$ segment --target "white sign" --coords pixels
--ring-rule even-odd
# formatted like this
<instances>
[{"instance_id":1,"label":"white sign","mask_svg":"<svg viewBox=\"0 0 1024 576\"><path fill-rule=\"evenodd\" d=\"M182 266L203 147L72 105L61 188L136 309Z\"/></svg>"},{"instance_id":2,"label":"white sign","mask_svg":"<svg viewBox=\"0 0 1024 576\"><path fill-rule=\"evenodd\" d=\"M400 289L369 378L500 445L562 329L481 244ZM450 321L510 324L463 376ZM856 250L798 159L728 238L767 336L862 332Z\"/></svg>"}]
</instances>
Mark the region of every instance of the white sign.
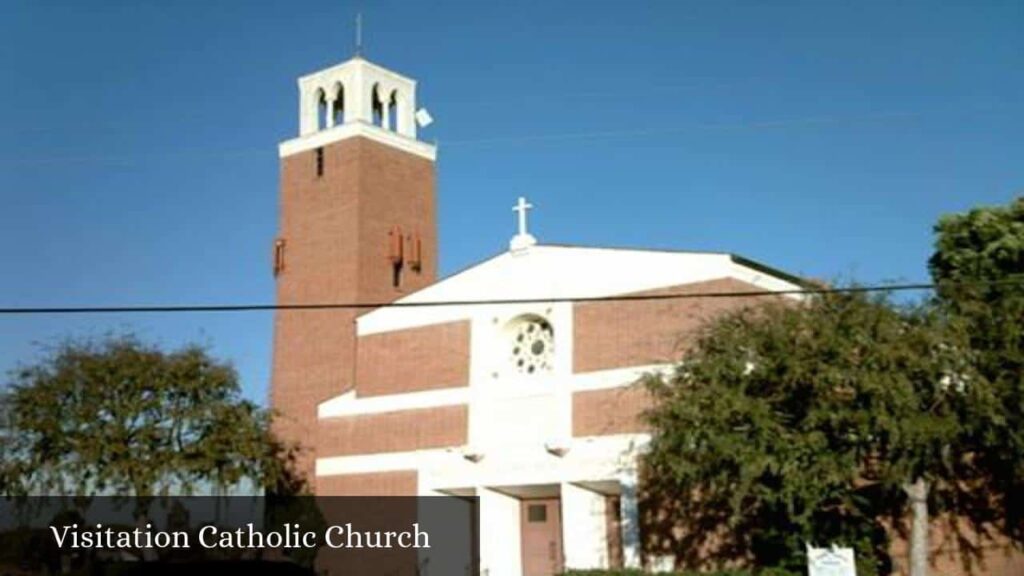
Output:
<instances>
[{"instance_id":1,"label":"white sign","mask_svg":"<svg viewBox=\"0 0 1024 576\"><path fill-rule=\"evenodd\" d=\"M420 127L424 128L428 126L433 123L433 118L425 108L421 108L415 112L415 119L417 123Z\"/></svg>"},{"instance_id":2,"label":"white sign","mask_svg":"<svg viewBox=\"0 0 1024 576\"><path fill-rule=\"evenodd\" d=\"M855 563L853 549L849 548L839 548L834 545L830 548L814 548L808 544L807 548L808 562L808 576L856 576Z\"/></svg>"}]
</instances>

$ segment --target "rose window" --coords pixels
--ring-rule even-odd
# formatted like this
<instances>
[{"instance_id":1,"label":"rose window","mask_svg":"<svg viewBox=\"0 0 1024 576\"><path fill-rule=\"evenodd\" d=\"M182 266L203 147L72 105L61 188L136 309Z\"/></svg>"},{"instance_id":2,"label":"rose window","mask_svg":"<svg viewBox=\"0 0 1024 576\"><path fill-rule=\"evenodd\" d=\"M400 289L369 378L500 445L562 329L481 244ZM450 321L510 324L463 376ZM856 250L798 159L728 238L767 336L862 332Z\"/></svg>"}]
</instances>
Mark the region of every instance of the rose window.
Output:
<instances>
[{"instance_id":1,"label":"rose window","mask_svg":"<svg viewBox=\"0 0 1024 576\"><path fill-rule=\"evenodd\" d=\"M554 347L553 330L550 324L542 318L536 317L528 317L514 323L511 327L511 361L515 370L521 374L530 375L548 372L552 371Z\"/></svg>"}]
</instances>

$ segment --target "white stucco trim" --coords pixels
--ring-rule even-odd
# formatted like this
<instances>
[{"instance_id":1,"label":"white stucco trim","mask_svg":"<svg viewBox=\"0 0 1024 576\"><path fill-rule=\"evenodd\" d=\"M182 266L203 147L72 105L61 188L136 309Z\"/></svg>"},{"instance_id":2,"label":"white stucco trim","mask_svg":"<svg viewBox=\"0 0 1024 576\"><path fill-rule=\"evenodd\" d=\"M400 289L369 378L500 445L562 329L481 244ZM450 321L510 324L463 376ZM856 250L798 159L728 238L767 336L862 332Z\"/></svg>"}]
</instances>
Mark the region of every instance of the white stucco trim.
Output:
<instances>
[{"instance_id":1,"label":"white stucco trim","mask_svg":"<svg viewBox=\"0 0 1024 576\"><path fill-rule=\"evenodd\" d=\"M407 83L413 85L417 84L415 80L392 70L383 67L360 57L353 58L325 69L320 70L304 75L299 78L299 82L310 82L322 78L330 78L334 76L339 72L355 66L360 66L372 70L377 74L388 78L399 83Z\"/></svg>"},{"instance_id":2,"label":"white stucco trim","mask_svg":"<svg viewBox=\"0 0 1024 576\"><path fill-rule=\"evenodd\" d=\"M358 415L374 414L448 406L467 403L469 399L469 387L459 387L406 393L364 397L358 397L354 390L321 403L318 407L318 415L320 419Z\"/></svg>"},{"instance_id":3,"label":"white stucco trim","mask_svg":"<svg viewBox=\"0 0 1024 576\"><path fill-rule=\"evenodd\" d=\"M324 130L285 141L279 144L279 157L282 158L302 152L315 149L338 141L359 136L408 152L432 161L436 161L437 149L435 145L410 138L361 121L349 121Z\"/></svg>"},{"instance_id":4,"label":"white stucco trim","mask_svg":"<svg viewBox=\"0 0 1024 576\"><path fill-rule=\"evenodd\" d=\"M379 472L391 472L404 470L417 469L419 465L424 464L427 460L452 453L454 449L432 450L396 452L317 458L316 465L316 477L337 475L370 473Z\"/></svg>"},{"instance_id":5,"label":"white stucco trim","mask_svg":"<svg viewBox=\"0 0 1024 576\"><path fill-rule=\"evenodd\" d=\"M614 435L573 438L569 452L563 457L552 456L541 444L520 445L501 447L501 453L488 455L476 463L462 457L462 447L318 458L316 462L317 477L341 475L417 470L420 474L421 491L426 490L438 491L473 486L498 486L548 484L616 479L631 474L635 467L636 458L646 447L650 440L649 434L622 434Z\"/></svg>"},{"instance_id":6,"label":"white stucco trim","mask_svg":"<svg viewBox=\"0 0 1024 576\"><path fill-rule=\"evenodd\" d=\"M353 390L325 401L318 406L318 418L322 419L393 412L468 404L473 400L473 386L361 397ZM631 385L648 373L664 373L673 369L674 364L652 364L641 366L591 372L571 375L564 387L571 393L576 392L626 387ZM548 389L557 387L554 382L560 378L556 376L527 383L518 382L505 393L497 392L499 399L510 395L527 395L543 393ZM502 382L488 382L491 387L504 386ZM571 403L569 407L571 419Z\"/></svg>"},{"instance_id":7,"label":"white stucco trim","mask_svg":"<svg viewBox=\"0 0 1024 576\"><path fill-rule=\"evenodd\" d=\"M574 392L580 391L597 390L626 387L638 381L645 375L654 373L669 374L675 365L670 363L661 363L634 367L607 370L574 374L572 388Z\"/></svg>"},{"instance_id":8,"label":"white stucco trim","mask_svg":"<svg viewBox=\"0 0 1024 576\"><path fill-rule=\"evenodd\" d=\"M801 290L802 287L794 283L762 271L754 269L734 261L730 272L730 276L764 290L777 291L786 291ZM786 297L797 299L803 298L802 294L787 294Z\"/></svg>"},{"instance_id":9,"label":"white stucco trim","mask_svg":"<svg viewBox=\"0 0 1024 576\"><path fill-rule=\"evenodd\" d=\"M583 570L609 567L608 540L607 500L605 495L569 482L560 485L562 528L562 539L565 570Z\"/></svg>"},{"instance_id":10,"label":"white stucco trim","mask_svg":"<svg viewBox=\"0 0 1024 576\"><path fill-rule=\"evenodd\" d=\"M521 504L519 499L485 487L481 487L475 491L480 500L480 544L481 574L488 576L522 576L521 529Z\"/></svg>"}]
</instances>

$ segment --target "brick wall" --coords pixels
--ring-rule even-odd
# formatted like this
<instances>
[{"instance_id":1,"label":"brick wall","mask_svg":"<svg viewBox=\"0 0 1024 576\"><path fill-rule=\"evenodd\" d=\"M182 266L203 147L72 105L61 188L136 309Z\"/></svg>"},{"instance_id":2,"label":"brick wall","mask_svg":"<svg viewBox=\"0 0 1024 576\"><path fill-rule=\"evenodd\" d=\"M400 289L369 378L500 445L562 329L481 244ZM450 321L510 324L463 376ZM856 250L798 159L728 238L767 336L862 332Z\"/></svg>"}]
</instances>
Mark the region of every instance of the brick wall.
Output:
<instances>
[{"instance_id":1,"label":"brick wall","mask_svg":"<svg viewBox=\"0 0 1024 576\"><path fill-rule=\"evenodd\" d=\"M321 496L413 496L417 494L418 476L416 470L323 476L317 479L317 494Z\"/></svg>"},{"instance_id":2,"label":"brick wall","mask_svg":"<svg viewBox=\"0 0 1024 576\"><path fill-rule=\"evenodd\" d=\"M433 162L415 155L359 137L359 186L364 192L359 201L358 222L360 240L358 285L360 297L365 301L386 302L428 286L436 281L438 251L436 218L435 171ZM397 289L392 284L393 275L389 259L389 234L395 225L399 226L404 234L420 238L422 247L422 268L418 273L407 266L402 273L402 283Z\"/></svg>"},{"instance_id":3,"label":"brick wall","mask_svg":"<svg viewBox=\"0 0 1024 576\"><path fill-rule=\"evenodd\" d=\"M277 302L283 304L366 302L387 302L435 282L437 254L434 196L434 166L431 161L358 136L324 146L324 172L317 176L315 149L281 158L281 169L279 238L284 240L284 268L277 277ZM305 449L299 472L310 475L318 447L309 440L316 437L316 405L353 387L355 375L355 317L366 310L280 310L275 316L271 403L279 415L273 427L284 440L301 444ZM389 257L389 232L396 226L419 237L422 248L422 270L404 272L401 287L392 285L392 266ZM268 272L271 246L268 241Z\"/></svg>"},{"instance_id":4,"label":"brick wall","mask_svg":"<svg viewBox=\"0 0 1024 576\"><path fill-rule=\"evenodd\" d=\"M680 299L628 301L588 302L574 305L574 372L578 373L643 365L678 361L688 347L692 345L696 331L703 324L724 312L752 305L765 299L753 297ZM674 294L693 294L758 290L755 286L729 277L708 281L637 293L641 295Z\"/></svg>"},{"instance_id":5,"label":"brick wall","mask_svg":"<svg viewBox=\"0 0 1024 576\"><path fill-rule=\"evenodd\" d=\"M938 576L1019 576L1024 575L1024 553L1014 549L1005 538L983 540L963 523L958 536L951 530L946 519L933 519L929 534L931 574ZM890 547L890 554L893 560L893 576L907 576L909 572L908 553L910 543L895 532ZM963 536L964 542L977 547L980 557L969 567L964 565L962 551L966 547L957 539Z\"/></svg>"},{"instance_id":6,"label":"brick wall","mask_svg":"<svg viewBox=\"0 0 1024 576\"><path fill-rule=\"evenodd\" d=\"M315 152L308 151L282 159L279 217L279 237L284 239L284 268L277 277L277 300L279 304L297 304L353 301L357 295L355 283L349 280L357 274L355 219L359 168L359 145L355 140L339 142L325 149L325 175L318 178L315 172ZM275 431L286 440L302 444L306 451L300 465L303 472L310 473L316 447L307 441L315 436L316 404L352 385L351 373L354 362L354 323L356 312L349 310L320 310L316 311L277 311L275 318L271 405L281 414L275 421Z\"/></svg>"},{"instance_id":7,"label":"brick wall","mask_svg":"<svg viewBox=\"0 0 1024 576\"><path fill-rule=\"evenodd\" d=\"M642 417L643 411L650 407L652 399L647 391L639 384L628 387L576 392L572 395L573 415L572 428L574 437L645 432L648 428Z\"/></svg>"},{"instance_id":8,"label":"brick wall","mask_svg":"<svg viewBox=\"0 0 1024 576\"><path fill-rule=\"evenodd\" d=\"M467 320L369 335L360 337L357 343L357 389L359 397L420 391L443 388L468 386L469 380L470 342L470 324Z\"/></svg>"}]
</instances>

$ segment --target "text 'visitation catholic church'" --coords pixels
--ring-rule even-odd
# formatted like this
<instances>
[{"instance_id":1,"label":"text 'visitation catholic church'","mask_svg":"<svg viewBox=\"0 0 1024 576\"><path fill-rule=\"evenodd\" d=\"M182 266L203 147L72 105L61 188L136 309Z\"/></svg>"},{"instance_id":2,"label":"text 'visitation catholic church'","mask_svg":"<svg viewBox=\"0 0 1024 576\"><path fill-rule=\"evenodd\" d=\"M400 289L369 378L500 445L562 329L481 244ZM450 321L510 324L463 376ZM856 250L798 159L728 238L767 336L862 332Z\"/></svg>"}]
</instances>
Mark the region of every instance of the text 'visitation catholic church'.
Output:
<instances>
[{"instance_id":1,"label":"text 'visitation catholic church'","mask_svg":"<svg viewBox=\"0 0 1024 576\"><path fill-rule=\"evenodd\" d=\"M529 234L525 199L516 204L520 226L507 251L445 279L437 279L438 245L435 146L417 139L416 81L358 57L299 79L299 137L281 143L280 232L273 245L278 304L502 301L537 299L540 303L390 307L278 311L275 321L272 404L280 413L276 430L307 449L302 465L318 495L474 495L480 498L481 570L492 576L547 575L569 568L636 566L652 561L642 555L637 502L638 460L650 438L641 415L650 400L636 381L644 373L665 368L678 359L703 321L752 301L745 298L695 298L573 302L571 298L799 289L796 278L727 253L657 251L545 245Z\"/></svg>"}]
</instances>

